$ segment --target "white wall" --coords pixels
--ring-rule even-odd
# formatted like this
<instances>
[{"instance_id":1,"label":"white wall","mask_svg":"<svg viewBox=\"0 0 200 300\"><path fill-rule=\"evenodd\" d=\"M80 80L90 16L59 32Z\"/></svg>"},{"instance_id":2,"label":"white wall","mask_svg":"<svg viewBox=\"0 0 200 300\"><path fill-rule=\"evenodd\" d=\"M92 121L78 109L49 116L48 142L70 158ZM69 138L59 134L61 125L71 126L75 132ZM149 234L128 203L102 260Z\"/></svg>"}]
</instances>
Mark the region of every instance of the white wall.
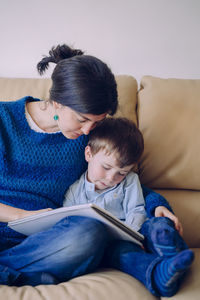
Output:
<instances>
[{"instance_id":1,"label":"white wall","mask_svg":"<svg viewBox=\"0 0 200 300\"><path fill-rule=\"evenodd\" d=\"M48 53L51 47L60 43L67 43L83 50L88 54L95 55L109 64L115 74L131 74L139 81L142 75L151 75L163 77L196 78L200 78L200 0L194 0L31 0L0 0L0 77L37 77L36 65L43 55ZM47 77L52 73L48 72Z\"/></svg>"}]
</instances>

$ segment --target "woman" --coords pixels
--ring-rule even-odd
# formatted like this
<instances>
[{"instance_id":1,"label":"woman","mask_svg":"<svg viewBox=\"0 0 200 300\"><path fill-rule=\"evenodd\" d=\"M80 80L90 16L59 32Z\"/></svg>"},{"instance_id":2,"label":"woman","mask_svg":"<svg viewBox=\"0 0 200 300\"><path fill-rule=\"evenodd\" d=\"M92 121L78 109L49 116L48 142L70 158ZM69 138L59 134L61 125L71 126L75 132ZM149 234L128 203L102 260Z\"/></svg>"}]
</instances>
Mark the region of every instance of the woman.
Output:
<instances>
[{"instance_id":1,"label":"woman","mask_svg":"<svg viewBox=\"0 0 200 300\"><path fill-rule=\"evenodd\" d=\"M64 44L52 49L47 57L45 57L39 62L37 67L40 74L43 74L51 62L57 64L52 74L52 86L50 90L50 97L48 102L40 101L31 97L26 97L14 102L0 102L0 120L1 124L0 141L0 195L1 203L12 207L1 206L1 221L6 222L28 214L19 209L31 211L49 208L56 208L61 206L67 189L86 170L86 163L84 157L84 150L88 140L87 134L108 114L115 114L117 107L117 88L114 76L106 64L94 57L86 55L81 51L72 49ZM0 260L2 275L1 283L9 284L26 284L51 283L56 276L61 281L93 270L98 265L102 255L106 241L102 226L99 222L82 218L74 217L62 222L55 228L40 235L28 238L8 228L5 223L1 223L0 232ZM40 277L36 272L45 271ZM49 272L55 275L52 279ZM69 259L65 259L66 253Z\"/></svg>"},{"instance_id":2,"label":"woman","mask_svg":"<svg viewBox=\"0 0 200 300\"><path fill-rule=\"evenodd\" d=\"M42 58L37 67L40 75L46 70L51 62L57 64L52 74L52 86L50 90L50 100L46 102L30 97L26 97L14 102L0 102L0 120L1 124L0 141L0 197L1 201L0 212L1 225L0 230L0 283L10 285L21 285L28 284L32 285L58 283L95 270L102 260L105 250L108 257L114 253L114 261L109 259L110 265L129 273L143 282L143 279L126 269L127 264L120 265L119 259L126 253L131 251L137 254L138 250L134 244L120 243L107 248L107 236L105 227L98 221L82 217L69 217L62 220L49 230L27 237L13 231L6 226L5 222L34 213L42 209L62 207L64 195L69 186L85 171L84 149L88 140L87 136L91 130L109 114L115 114L117 107L117 91L115 79L108 66L95 57L84 55L82 51L70 49L66 44L52 49L47 57ZM180 222L170 211L170 207L164 198L150 190L144 189L144 193L148 215L163 216L168 217L174 221L177 229L181 230ZM143 253L146 263L144 269L142 265L143 274L153 262L162 260L157 255L149 257L147 253ZM140 264L136 267L140 274ZM127 262L130 267L130 260L130 256Z\"/></svg>"}]
</instances>

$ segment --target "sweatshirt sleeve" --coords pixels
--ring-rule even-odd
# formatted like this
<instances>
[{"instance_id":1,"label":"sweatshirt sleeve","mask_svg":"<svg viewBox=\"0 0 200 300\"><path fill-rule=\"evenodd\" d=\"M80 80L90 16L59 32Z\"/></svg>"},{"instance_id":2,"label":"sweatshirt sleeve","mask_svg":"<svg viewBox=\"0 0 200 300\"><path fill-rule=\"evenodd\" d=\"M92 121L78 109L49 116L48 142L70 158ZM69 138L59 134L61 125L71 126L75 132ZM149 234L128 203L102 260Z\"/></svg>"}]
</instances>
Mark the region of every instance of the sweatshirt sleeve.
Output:
<instances>
[{"instance_id":1,"label":"sweatshirt sleeve","mask_svg":"<svg viewBox=\"0 0 200 300\"><path fill-rule=\"evenodd\" d=\"M142 185L143 197L144 195L146 211L148 218L154 217L154 212L156 207L160 206L164 206L165 207L173 213L173 211L167 200L160 194L155 192L151 189L146 187L147 186Z\"/></svg>"}]
</instances>

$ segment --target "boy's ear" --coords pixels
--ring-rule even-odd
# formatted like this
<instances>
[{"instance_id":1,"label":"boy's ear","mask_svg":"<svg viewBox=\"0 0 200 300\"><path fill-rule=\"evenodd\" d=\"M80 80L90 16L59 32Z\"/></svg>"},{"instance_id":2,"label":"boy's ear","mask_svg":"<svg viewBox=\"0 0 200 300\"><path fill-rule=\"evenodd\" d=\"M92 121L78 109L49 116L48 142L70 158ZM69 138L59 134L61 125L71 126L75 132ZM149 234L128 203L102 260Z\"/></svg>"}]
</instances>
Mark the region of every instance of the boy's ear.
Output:
<instances>
[{"instance_id":1,"label":"boy's ear","mask_svg":"<svg viewBox=\"0 0 200 300\"><path fill-rule=\"evenodd\" d=\"M92 154L90 146L86 146L85 149L85 159L88 163L92 157Z\"/></svg>"}]
</instances>

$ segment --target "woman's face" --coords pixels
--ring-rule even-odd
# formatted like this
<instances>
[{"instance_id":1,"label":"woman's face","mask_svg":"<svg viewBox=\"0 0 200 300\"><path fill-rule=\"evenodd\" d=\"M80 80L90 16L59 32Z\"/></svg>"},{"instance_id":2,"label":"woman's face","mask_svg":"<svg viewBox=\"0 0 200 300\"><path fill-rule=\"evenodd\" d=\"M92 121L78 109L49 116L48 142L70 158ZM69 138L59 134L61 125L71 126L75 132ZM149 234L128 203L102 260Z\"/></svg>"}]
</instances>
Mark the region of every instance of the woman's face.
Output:
<instances>
[{"instance_id":1,"label":"woman's face","mask_svg":"<svg viewBox=\"0 0 200 300\"><path fill-rule=\"evenodd\" d=\"M58 116L57 124L58 128L62 132L64 136L70 139L75 139L82 135L83 134L88 135L91 130L97 125L97 123L104 119L106 117L107 113L101 114L102 115L85 114L77 112L66 106L63 106L59 104L56 104L55 114L59 115Z\"/></svg>"}]
</instances>

